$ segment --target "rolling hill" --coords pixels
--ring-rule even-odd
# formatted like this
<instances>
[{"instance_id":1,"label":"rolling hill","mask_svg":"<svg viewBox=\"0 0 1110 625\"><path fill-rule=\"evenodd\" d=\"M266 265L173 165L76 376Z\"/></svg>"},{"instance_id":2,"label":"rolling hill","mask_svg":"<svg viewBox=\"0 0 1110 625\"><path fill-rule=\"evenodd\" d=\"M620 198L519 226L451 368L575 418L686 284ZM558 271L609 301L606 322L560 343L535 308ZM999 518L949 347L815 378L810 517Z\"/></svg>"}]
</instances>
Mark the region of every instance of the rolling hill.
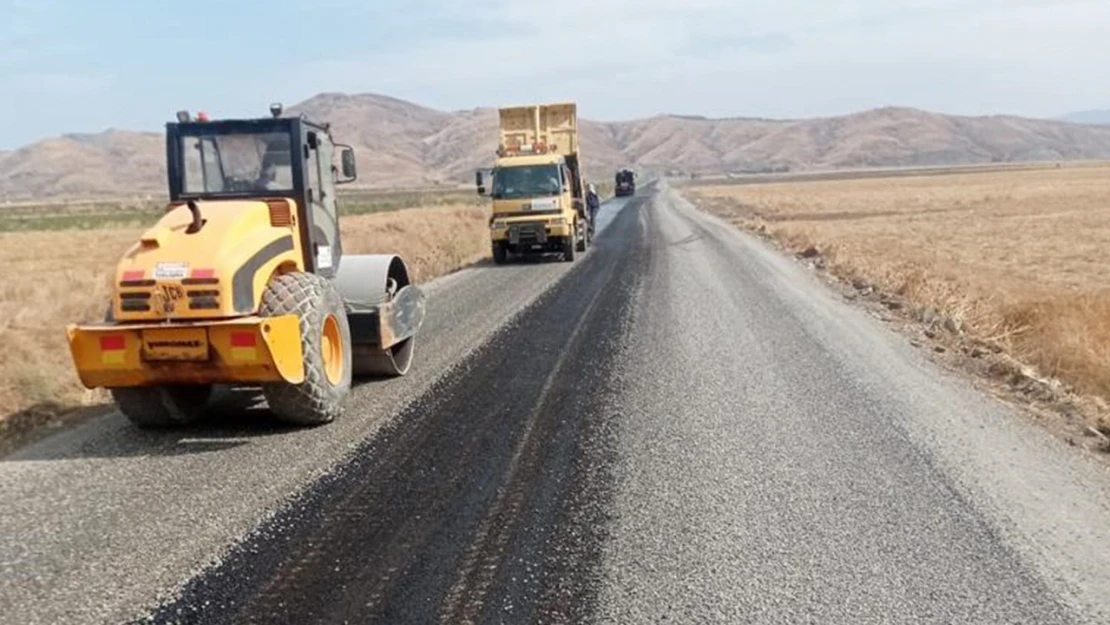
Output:
<instances>
[{"instance_id":1,"label":"rolling hill","mask_svg":"<svg viewBox=\"0 0 1110 625\"><path fill-rule=\"evenodd\" d=\"M1110 110L1088 110L1071 113L1060 118L1063 121L1082 124L1092 124L1101 125L1110 124Z\"/></svg>"},{"instance_id":2,"label":"rolling hill","mask_svg":"<svg viewBox=\"0 0 1110 625\"><path fill-rule=\"evenodd\" d=\"M844 116L803 120L719 119L666 115L626 122L581 121L581 133L588 174L607 178L614 169L625 165L662 172L710 174L775 170L824 170L841 168L948 165L1000 162L1110 158L1110 127L1005 116L968 117L944 115L915 109L887 107ZM377 188L467 184L475 169L490 164L495 147L496 111L484 108L453 112L439 111L381 95L323 93L289 109L332 124L338 139L356 148L362 185ZM164 190L163 143L159 134L112 129L98 134L72 134L41 141L8 153L0 152L0 199L160 194Z\"/></svg>"}]
</instances>

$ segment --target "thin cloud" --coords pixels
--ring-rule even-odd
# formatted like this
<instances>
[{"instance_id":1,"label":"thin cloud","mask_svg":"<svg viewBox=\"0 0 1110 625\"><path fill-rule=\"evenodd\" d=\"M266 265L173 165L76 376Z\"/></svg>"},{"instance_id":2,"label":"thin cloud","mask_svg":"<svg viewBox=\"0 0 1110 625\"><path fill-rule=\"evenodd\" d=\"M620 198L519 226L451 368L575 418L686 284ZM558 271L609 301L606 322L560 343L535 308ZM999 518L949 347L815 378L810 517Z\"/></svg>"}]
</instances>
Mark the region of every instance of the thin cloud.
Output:
<instances>
[{"instance_id":1,"label":"thin cloud","mask_svg":"<svg viewBox=\"0 0 1110 625\"><path fill-rule=\"evenodd\" d=\"M6 76L5 81L8 87L23 94L24 96L81 97L109 91L114 80L110 74L98 73L89 74L85 73L43 72L39 73L14 73Z\"/></svg>"},{"instance_id":2,"label":"thin cloud","mask_svg":"<svg viewBox=\"0 0 1110 625\"><path fill-rule=\"evenodd\" d=\"M18 103L0 103L0 117L17 109L23 116L19 129L0 129L0 143L104 123L126 125L127 120L151 119L150 111L174 108L169 103L202 100L211 110L252 111L257 94L291 103L323 91L377 92L449 110L548 99L576 98L584 115L604 119L625 119L671 112L717 116L797 117L834 114L891 104L970 114L1002 112L1044 116L1109 105L1110 59L1110 3L1103 0L753 0L562 0L556 5L506 0L472 0L462 3L439 0L273 0L269 20L285 14L291 28L310 15L334 15L344 35L301 47L298 63L251 64L249 73L234 59L253 58L257 51L237 49L235 41L214 41L213 56L230 60L225 64L176 65L181 78L156 80L159 89L151 90L152 77L132 70L121 45L106 53L92 34L55 32L50 16L77 0L0 0L0 42L18 42L0 62L0 80L18 79ZM77 93L87 88L82 106L59 128L49 93ZM150 58L170 61L181 49L154 50Z\"/></svg>"},{"instance_id":3,"label":"thin cloud","mask_svg":"<svg viewBox=\"0 0 1110 625\"><path fill-rule=\"evenodd\" d=\"M1055 63L1106 75L1098 66L1110 51L1101 32L1110 21L1110 3L1080 1L992 0L970 3L960 0L859 0L831 3L826 0L758 0L742 3L726 0L616 0L599 5L590 0L563 0L555 12L550 7L504 0L475 0L467 4L422 8L439 20L467 20L466 40L421 39L400 50L389 50L305 64L304 74L313 74L334 85L355 85L355 91L383 90L445 108L495 104L499 98L528 99L574 84L585 110L609 118L651 114L672 107L685 111L783 116L844 112L844 106L897 103L965 112L1000 104L1017 113L1052 114L1071 105L1047 100L1037 87L1079 77L1044 67ZM999 84L1016 67L1043 68L1042 74L1026 76L1020 84ZM497 16L490 28L473 28L474 16ZM620 76L620 89L613 89L613 77ZM819 91L806 84L827 87Z\"/></svg>"}]
</instances>

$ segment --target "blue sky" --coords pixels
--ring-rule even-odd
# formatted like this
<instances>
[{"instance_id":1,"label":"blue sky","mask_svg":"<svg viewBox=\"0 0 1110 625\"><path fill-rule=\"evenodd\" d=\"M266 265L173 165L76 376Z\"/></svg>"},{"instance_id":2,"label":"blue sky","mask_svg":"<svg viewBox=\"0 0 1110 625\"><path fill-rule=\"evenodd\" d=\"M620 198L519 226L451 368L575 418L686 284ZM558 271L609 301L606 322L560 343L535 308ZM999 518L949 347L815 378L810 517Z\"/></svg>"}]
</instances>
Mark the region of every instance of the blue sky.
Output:
<instances>
[{"instance_id":1,"label":"blue sky","mask_svg":"<svg viewBox=\"0 0 1110 625\"><path fill-rule=\"evenodd\" d=\"M469 0L462 2L423 0L193 0L186 2L87 0L0 0L0 78L6 97L0 100L0 150L64 132L97 132L110 127L157 131L179 108L204 109L219 117L264 114L269 101L294 103L322 91L382 93L447 110L549 99L575 99L586 117L624 120L667 112L716 116L795 117L838 114L882 105L904 105L965 114L1005 112L1044 117L1110 105L1110 2L1095 0L564 0Z\"/></svg>"}]
</instances>

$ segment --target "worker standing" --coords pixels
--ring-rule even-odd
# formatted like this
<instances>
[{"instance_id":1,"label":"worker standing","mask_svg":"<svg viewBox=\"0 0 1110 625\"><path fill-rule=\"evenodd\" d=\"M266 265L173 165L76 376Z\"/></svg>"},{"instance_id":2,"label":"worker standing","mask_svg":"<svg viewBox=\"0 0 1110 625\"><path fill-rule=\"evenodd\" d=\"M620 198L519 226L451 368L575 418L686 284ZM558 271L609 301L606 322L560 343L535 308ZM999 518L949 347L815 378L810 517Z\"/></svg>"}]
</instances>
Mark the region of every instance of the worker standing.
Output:
<instances>
[{"instance_id":1,"label":"worker standing","mask_svg":"<svg viewBox=\"0 0 1110 625\"><path fill-rule=\"evenodd\" d=\"M588 188L586 199L586 202L589 215L589 227L591 236L593 235L596 219L596 215L600 207L600 201L594 184L590 183L587 188Z\"/></svg>"}]
</instances>

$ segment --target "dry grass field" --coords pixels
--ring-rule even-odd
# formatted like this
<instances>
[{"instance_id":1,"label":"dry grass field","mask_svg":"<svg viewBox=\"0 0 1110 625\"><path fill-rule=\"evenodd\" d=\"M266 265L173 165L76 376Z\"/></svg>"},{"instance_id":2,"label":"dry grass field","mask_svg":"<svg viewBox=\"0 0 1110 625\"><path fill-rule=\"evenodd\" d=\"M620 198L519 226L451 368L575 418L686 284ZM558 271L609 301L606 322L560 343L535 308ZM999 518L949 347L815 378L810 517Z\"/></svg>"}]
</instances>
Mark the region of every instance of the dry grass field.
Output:
<instances>
[{"instance_id":1,"label":"dry grass field","mask_svg":"<svg viewBox=\"0 0 1110 625\"><path fill-rule=\"evenodd\" d=\"M96 230L106 228L137 228L154 224L160 216L159 208L168 201L160 194L143 197L94 199L90 200L46 200L15 202L0 205L0 232L59 230ZM476 196L472 190L440 189L373 191L343 189L339 196L341 214L345 217L406 209L462 205Z\"/></svg>"},{"instance_id":2,"label":"dry grass field","mask_svg":"<svg viewBox=\"0 0 1110 625\"><path fill-rule=\"evenodd\" d=\"M1106 279L1110 241L1110 166L1086 166L1015 172L965 173L939 176L703 187L690 190L701 206L742 226L768 234L790 250L815 255L838 277L904 298L918 314L951 320L970 338L1033 367L1040 376L1058 379L1084 395L1110 400L1110 284Z\"/></svg>"},{"instance_id":3,"label":"dry grass field","mask_svg":"<svg viewBox=\"0 0 1110 625\"><path fill-rule=\"evenodd\" d=\"M122 252L135 240L141 229L125 227L90 230L0 232L0 263L8 269L0 284L0 343L6 347L0 353L0 419L22 411L35 411L38 416L54 414L76 406L98 403L104 399L103 394L86 391L75 378L64 337L64 326L72 321L96 319L104 314L115 264ZM345 217L343 224L344 245L348 253L399 252L415 271L417 281L425 281L478 261L489 254L486 208L461 204Z\"/></svg>"}]
</instances>

